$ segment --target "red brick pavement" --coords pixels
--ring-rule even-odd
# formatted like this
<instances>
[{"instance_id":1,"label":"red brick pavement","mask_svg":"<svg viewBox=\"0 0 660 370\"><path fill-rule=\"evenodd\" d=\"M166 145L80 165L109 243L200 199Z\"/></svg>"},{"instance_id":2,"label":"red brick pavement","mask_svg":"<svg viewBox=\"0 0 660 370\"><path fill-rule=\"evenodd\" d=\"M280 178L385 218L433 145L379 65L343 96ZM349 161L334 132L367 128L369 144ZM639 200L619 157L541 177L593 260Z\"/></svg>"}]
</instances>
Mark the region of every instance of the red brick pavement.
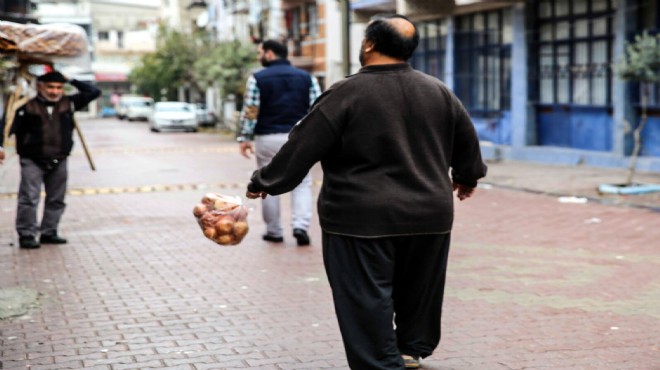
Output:
<instances>
[{"instance_id":1,"label":"red brick pavement","mask_svg":"<svg viewBox=\"0 0 660 370\"><path fill-rule=\"evenodd\" d=\"M346 365L322 262L318 223L311 226L312 247L298 249L290 236L283 245L273 246L259 240L262 229L258 202L249 200L251 231L240 246L219 247L204 239L191 214L191 208L207 190L240 195L254 163L241 158L229 138L212 134L149 134L144 124L103 120L83 123L99 171L90 172L80 151L71 156L68 206L60 231L71 243L28 251L16 248L13 227L15 199L9 198L17 183L15 159L0 168L0 288L24 287L41 292L38 304L22 316L0 321L0 360L2 369L345 369ZM596 204L563 204L554 197L500 188L480 189L472 200L458 203L444 310L443 341L433 356L422 362L426 369L660 369L660 296L659 213L644 209Z\"/></svg>"}]
</instances>

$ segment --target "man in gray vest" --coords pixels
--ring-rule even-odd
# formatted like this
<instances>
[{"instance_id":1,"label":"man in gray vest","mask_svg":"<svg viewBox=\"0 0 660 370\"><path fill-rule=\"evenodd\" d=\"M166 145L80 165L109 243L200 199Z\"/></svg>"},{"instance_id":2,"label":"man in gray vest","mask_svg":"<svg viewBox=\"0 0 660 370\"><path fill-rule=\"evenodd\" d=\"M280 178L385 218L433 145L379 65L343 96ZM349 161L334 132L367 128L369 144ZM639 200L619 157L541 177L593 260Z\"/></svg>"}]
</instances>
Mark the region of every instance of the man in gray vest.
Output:
<instances>
[{"instance_id":1,"label":"man in gray vest","mask_svg":"<svg viewBox=\"0 0 660 370\"><path fill-rule=\"evenodd\" d=\"M287 140L289 131L308 111L311 105L321 93L317 80L306 72L292 66L287 59L288 50L284 44L273 40L266 40L258 46L258 56L261 63L265 68L248 78L241 119L238 140L240 144L241 155L249 159L252 152L256 155L258 169L264 167ZM309 245L310 241L307 231L311 220L312 206L311 175L306 173L300 184L291 192L292 208L292 223L293 234L299 246ZM263 236L264 240L277 243L283 242L283 230L280 219L280 201L278 196L262 199L262 216L266 224L266 232Z\"/></svg>"}]
</instances>

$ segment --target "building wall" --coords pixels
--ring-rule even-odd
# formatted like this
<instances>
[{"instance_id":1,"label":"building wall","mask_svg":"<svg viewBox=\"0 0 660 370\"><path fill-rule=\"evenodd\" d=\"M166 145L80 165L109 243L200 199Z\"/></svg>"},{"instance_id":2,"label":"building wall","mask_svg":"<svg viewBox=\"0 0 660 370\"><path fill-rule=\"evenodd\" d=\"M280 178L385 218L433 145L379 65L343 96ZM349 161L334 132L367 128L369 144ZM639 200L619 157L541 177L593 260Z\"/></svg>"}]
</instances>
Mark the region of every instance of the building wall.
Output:
<instances>
[{"instance_id":1,"label":"building wall","mask_svg":"<svg viewBox=\"0 0 660 370\"><path fill-rule=\"evenodd\" d=\"M92 17L94 49L94 61L92 65L97 84L103 93L98 102L99 106L99 115L114 115L115 95L128 94L132 93L128 77L129 73L143 55L155 50L157 30L161 12L160 2L138 2L128 3L124 1L102 0L92 0L90 11Z\"/></svg>"},{"instance_id":2,"label":"building wall","mask_svg":"<svg viewBox=\"0 0 660 370\"><path fill-rule=\"evenodd\" d=\"M539 1L522 1L515 4L476 2L464 7L457 7L451 15L412 17L423 35L426 25L443 21L449 25L447 33L437 37L445 44L443 48L445 65L441 73L431 67L430 55L441 56L436 50L424 49L424 37L418 55L410 62L417 68L446 81L465 102L481 139L490 143L484 150L487 157L566 163L583 163L604 166L627 166L631 149L630 129L636 125L639 115L637 86L618 79L612 66L623 57L626 42L644 29L659 30L658 2L650 0L593 1L589 0L563 1L543 0ZM644 145L638 169L660 170L660 130L656 126L660 116L660 85L653 88L649 123L642 135ZM499 45L491 39L499 32L508 32L512 35ZM483 104L489 100L503 103L502 94L509 95L507 104ZM483 27L491 15L499 27ZM506 12L510 14L498 21L493 12ZM465 19L470 19L471 28L464 28ZM496 96L492 89L494 82L499 89ZM471 49L468 43L478 39Z\"/></svg>"},{"instance_id":3,"label":"building wall","mask_svg":"<svg viewBox=\"0 0 660 370\"><path fill-rule=\"evenodd\" d=\"M326 69L326 27L327 23L325 17L327 5L325 1L312 1L284 0L282 3L282 13L285 30L285 39L288 45L290 58L292 65L306 70L319 78L322 85L325 85Z\"/></svg>"},{"instance_id":4,"label":"building wall","mask_svg":"<svg viewBox=\"0 0 660 370\"><path fill-rule=\"evenodd\" d=\"M371 15L384 12L410 12L409 16L420 27L435 21L435 35L423 40L426 46L411 62L414 67L441 79L466 101L477 130L482 140L491 144L483 146L486 158L504 158L561 163L582 163L603 166L627 166L631 150L630 128L639 120L638 87L618 79L612 67L624 54L625 42L644 29L659 30L658 2L654 0L583 0L457 1L455 8L422 0L353 0L354 9L350 14L350 70L353 74L360 68L358 54L365 27ZM294 57L315 74L325 74L326 87L344 78L340 2L332 0L317 0L319 15L319 37L299 39ZM660 86L654 86L649 124L643 134L644 149L637 168L660 171L660 131L657 127L660 116ZM303 0L283 0L281 21L286 31L286 10L305 5ZM553 9L546 21L538 17L544 7ZM260 0L263 7L273 7L278 0ZM433 36L443 45L430 47ZM267 17L269 26L278 23ZM565 6L574 7L567 14ZM267 15L277 14L272 8Z\"/></svg>"}]
</instances>

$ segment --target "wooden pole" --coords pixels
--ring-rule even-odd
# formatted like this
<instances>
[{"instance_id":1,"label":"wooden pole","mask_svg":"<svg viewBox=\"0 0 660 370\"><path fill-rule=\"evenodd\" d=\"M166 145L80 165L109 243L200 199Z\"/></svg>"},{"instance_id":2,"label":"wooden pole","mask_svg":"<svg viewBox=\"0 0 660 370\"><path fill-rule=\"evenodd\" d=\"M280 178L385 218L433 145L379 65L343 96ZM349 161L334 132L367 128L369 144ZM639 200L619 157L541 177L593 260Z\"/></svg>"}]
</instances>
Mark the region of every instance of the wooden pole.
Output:
<instances>
[{"instance_id":1,"label":"wooden pole","mask_svg":"<svg viewBox=\"0 0 660 370\"><path fill-rule=\"evenodd\" d=\"M85 153L87 159L91 169L94 171L96 170L91 154L91 153L88 148L82 132L75 117L73 117L73 121L75 129L79 137Z\"/></svg>"}]
</instances>

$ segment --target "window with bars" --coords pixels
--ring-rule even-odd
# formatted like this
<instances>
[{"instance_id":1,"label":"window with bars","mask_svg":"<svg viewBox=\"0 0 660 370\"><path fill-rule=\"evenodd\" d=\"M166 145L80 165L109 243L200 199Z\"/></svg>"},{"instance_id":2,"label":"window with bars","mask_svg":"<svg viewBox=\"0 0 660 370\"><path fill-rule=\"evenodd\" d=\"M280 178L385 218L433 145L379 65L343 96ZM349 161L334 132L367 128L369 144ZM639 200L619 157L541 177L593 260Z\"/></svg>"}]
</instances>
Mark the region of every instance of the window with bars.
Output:
<instances>
[{"instance_id":1,"label":"window with bars","mask_svg":"<svg viewBox=\"0 0 660 370\"><path fill-rule=\"evenodd\" d=\"M611 104L612 55L615 0L539 0L536 8L538 24L537 44L538 62L538 101L542 104L568 104L598 106L603 106Z\"/></svg>"},{"instance_id":2,"label":"window with bars","mask_svg":"<svg viewBox=\"0 0 660 370\"><path fill-rule=\"evenodd\" d=\"M412 57L410 63L413 68L443 80L444 78L444 65L446 38L447 33L446 22L442 20L435 20L416 24L420 37L420 41L418 47Z\"/></svg>"},{"instance_id":3,"label":"window with bars","mask_svg":"<svg viewBox=\"0 0 660 370\"><path fill-rule=\"evenodd\" d=\"M300 38L302 33L301 30L301 7L296 7L285 11L285 15L287 31L289 38L298 39Z\"/></svg>"},{"instance_id":4,"label":"window with bars","mask_svg":"<svg viewBox=\"0 0 660 370\"><path fill-rule=\"evenodd\" d=\"M656 1L646 1L639 7L642 26L646 30L652 35L656 35L660 34L660 4ZM660 109L660 83L656 83L649 86L649 105Z\"/></svg>"},{"instance_id":5,"label":"window with bars","mask_svg":"<svg viewBox=\"0 0 660 370\"><path fill-rule=\"evenodd\" d=\"M288 38L288 46L290 55L295 56L302 56L302 40L303 32L302 28L301 11L301 7L296 7L285 11L285 15Z\"/></svg>"},{"instance_id":6,"label":"window with bars","mask_svg":"<svg viewBox=\"0 0 660 370\"><path fill-rule=\"evenodd\" d=\"M311 36L317 36L319 32L318 10L315 2L311 2L306 4L305 8L306 14L307 34Z\"/></svg>"},{"instance_id":7,"label":"window with bars","mask_svg":"<svg viewBox=\"0 0 660 370\"><path fill-rule=\"evenodd\" d=\"M482 114L486 116L504 110L510 109L511 93L510 79L511 75L511 56L512 28L511 11L506 9L460 16L456 18L455 55L455 92L472 115Z\"/></svg>"}]
</instances>

